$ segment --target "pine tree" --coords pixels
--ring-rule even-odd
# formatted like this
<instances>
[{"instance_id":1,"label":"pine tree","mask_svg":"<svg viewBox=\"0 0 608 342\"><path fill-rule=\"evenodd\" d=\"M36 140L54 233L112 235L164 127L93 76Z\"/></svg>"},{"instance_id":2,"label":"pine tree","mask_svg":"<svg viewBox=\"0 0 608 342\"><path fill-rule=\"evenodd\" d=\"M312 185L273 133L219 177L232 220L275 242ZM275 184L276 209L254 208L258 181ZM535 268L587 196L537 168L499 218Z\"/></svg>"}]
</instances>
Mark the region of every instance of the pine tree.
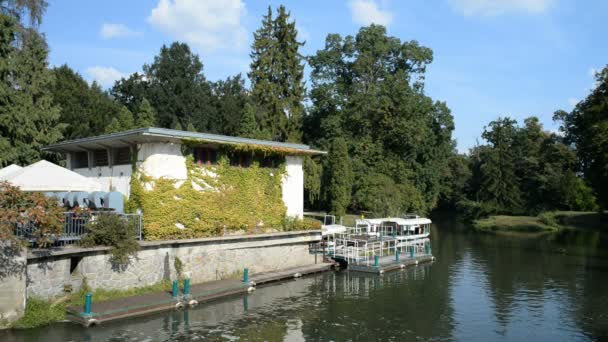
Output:
<instances>
[{"instance_id":1,"label":"pine tree","mask_svg":"<svg viewBox=\"0 0 608 342\"><path fill-rule=\"evenodd\" d=\"M255 109L251 105L247 104L245 107L245 110L239 124L239 129L238 136L248 138L254 138L258 137L257 130L256 120L255 115Z\"/></svg>"},{"instance_id":2,"label":"pine tree","mask_svg":"<svg viewBox=\"0 0 608 342\"><path fill-rule=\"evenodd\" d=\"M272 10L269 6L267 14L263 17L262 25L254 34L254 42L252 46L250 71L248 75L251 81L251 93L254 103L262 109L262 114L259 120L260 129L268 131L273 140L286 141L301 141L302 118L304 113L303 102L305 94L305 89L303 79L303 58L299 53L299 47L304 44L297 41L297 32L294 22L289 21L290 15L283 6L279 6L277 18L273 19Z\"/></svg>"},{"instance_id":3,"label":"pine tree","mask_svg":"<svg viewBox=\"0 0 608 342\"><path fill-rule=\"evenodd\" d=\"M156 114L154 109L148 100L144 98L141 103L138 109L136 124L135 126L138 128L154 127L156 123Z\"/></svg>"},{"instance_id":4,"label":"pine tree","mask_svg":"<svg viewBox=\"0 0 608 342\"><path fill-rule=\"evenodd\" d=\"M12 18L0 13L0 55L0 130L0 164L6 165L10 163L27 164L34 162L42 158L55 159L57 155L40 152L42 147L56 142L62 138L62 132L66 125L59 123L59 108L53 104L50 90L53 82L53 75L48 69L48 49L42 36L33 29L25 28L18 28L18 23ZM17 48L16 39L20 40Z\"/></svg>"},{"instance_id":5,"label":"pine tree","mask_svg":"<svg viewBox=\"0 0 608 342\"><path fill-rule=\"evenodd\" d=\"M196 128L194 126L190 121L187 126L187 129L186 130L190 132L197 132Z\"/></svg>"},{"instance_id":6,"label":"pine tree","mask_svg":"<svg viewBox=\"0 0 608 342\"><path fill-rule=\"evenodd\" d=\"M106 134L119 132L128 130L134 128L135 124L134 123L133 115L124 105L118 113L117 117L113 118L110 123L106 128L105 132Z\"/></svg>"},{"instance_id":7,"label":"pine tree","mask_svg":"<svg viewBox=\"0 0 608 342\"><path fill-rule=\"evenodd\" d=\"M328 156L327 179L328 177L327 199L330 211L332 214L340 216L344 215L351 199L353 177L351 167L346 141L341 137L333 139Z\"/></svg>"}]
</instances>

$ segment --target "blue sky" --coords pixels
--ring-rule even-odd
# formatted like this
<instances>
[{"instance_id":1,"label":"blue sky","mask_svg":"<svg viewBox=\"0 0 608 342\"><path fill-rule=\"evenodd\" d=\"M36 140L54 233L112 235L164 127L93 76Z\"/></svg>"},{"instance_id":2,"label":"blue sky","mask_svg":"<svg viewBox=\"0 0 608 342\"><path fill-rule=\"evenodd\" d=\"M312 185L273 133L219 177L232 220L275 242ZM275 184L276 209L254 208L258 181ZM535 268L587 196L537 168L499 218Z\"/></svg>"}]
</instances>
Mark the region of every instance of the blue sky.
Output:
<instances>
[{"instance_id":1,"label":"blue sky","mask_svg":"<svg viewBox=\"0 0 608 342\"><path fill-rule=\"evenodd\" d=\"M453 113L456 125L455 134L459 151L465 152L475 144L486 124L499 116L509 116L520 120L531 115L537 115L549 131L558 128L551 118L556 109L571 109L576 102L586 96L594 84L593 71L608 64L607 24L608 1L542 0L372 0L316 1L185 0L97 1L52 0L41 28L49 44L51 65L68 64L90 81L95 79L108 88L116 78L141 70L142 64L151 62L161 46L176 40L187 42L203 60L205 76L212 81L240 73L247 74L252 32L258 27L268 5L275 8L282 2L291 12L302 37L307 42L302 53L311 54L323 47L327 33L356 34L358 28L373 22L387 26L388 33L403 40L415 40L434 50L434 60L427 70L426 93L437 100L446 101Z\"/></svg>"}]
</instances>

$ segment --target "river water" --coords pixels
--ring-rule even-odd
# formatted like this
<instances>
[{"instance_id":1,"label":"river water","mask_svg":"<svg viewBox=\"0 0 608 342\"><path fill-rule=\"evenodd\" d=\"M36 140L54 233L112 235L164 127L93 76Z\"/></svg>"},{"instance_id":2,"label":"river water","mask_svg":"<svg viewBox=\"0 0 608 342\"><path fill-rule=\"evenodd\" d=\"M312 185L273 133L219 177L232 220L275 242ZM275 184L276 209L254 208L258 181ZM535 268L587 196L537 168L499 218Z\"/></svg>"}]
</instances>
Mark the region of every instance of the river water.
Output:
<instances>
[{"instance_id":1,"label":"river water","mask_svg":"<svg viewBox=\"0 0 608 342\"><path fill-rule=\"evenodd\" d=\"M202 305L191 310L165 313L103 325L87 329L68 323L30 330L0 333L1 341L217 341L395 341L418 340L447 341L587 341L608 339L608 234L591 231L572 231L535 236L502 236L474 232L446 220L432 227L432 252L438 259L433 263L377 276L345 271L324 273L262 287L250 295L234 297Z\"/></svg>"}]
</instances>

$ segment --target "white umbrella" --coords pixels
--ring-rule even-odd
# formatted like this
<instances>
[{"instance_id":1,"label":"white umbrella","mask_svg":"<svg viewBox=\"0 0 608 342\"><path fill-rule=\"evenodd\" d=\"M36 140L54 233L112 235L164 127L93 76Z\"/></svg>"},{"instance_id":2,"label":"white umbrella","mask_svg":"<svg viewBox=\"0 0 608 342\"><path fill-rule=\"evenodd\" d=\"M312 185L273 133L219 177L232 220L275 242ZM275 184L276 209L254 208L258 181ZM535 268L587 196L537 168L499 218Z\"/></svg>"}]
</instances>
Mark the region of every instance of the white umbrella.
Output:
<instances>
[{"instance_id":1,"label":"white umbrella","mask_svg":"<svg viewBox=\"0 0 608 342\"><path fill-rule=\"evenodd\" d=\"M7 177L10 174L23 168L15 164L12 164L4 168L0 169L0 181Z\"/></svg>"},{"instance_id":2,"label":"white umbrella","mask_svg":"<svg viewBox=\"0 0 608 342\"><path fill-rule=\"evenodd\" d=\"M97 182L65 168L49 162L45 160L40 161L15 171L0 179L9 182L14 186L18 186L22 191L42 191L46 192L67 191L79 191L92 192L101 190L101 185Z\"/></svg>"}]
</instances>

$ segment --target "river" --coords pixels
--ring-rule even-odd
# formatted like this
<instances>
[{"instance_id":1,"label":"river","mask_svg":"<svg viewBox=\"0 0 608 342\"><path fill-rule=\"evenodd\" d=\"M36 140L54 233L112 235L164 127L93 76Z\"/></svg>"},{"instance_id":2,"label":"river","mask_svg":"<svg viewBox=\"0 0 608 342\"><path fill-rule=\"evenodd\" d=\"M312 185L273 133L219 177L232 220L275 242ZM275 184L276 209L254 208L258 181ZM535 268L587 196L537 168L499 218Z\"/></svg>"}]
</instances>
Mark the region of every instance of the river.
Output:
<instances>
[{"instance_id":1,"label":"river","mask_svg":"<svg viewBox=\"0 0 608 342\"><path fill-rule=\"evenodd\" d=\"M68 323L60 323L44 328L0 333L2 342L23 341L238 341L395 341L418 340L447 341L590 341L608 339L608 234L595 231L572 231L536 236L503 236L473 232L452 221L443 221L432 226L432 250L437 259L434 263L376 276L344 271L323 273L261 287L249 296L234 297L202 305L191 310L165 313L107 324L87 329Z\"/></svg>"}]
</instances>

